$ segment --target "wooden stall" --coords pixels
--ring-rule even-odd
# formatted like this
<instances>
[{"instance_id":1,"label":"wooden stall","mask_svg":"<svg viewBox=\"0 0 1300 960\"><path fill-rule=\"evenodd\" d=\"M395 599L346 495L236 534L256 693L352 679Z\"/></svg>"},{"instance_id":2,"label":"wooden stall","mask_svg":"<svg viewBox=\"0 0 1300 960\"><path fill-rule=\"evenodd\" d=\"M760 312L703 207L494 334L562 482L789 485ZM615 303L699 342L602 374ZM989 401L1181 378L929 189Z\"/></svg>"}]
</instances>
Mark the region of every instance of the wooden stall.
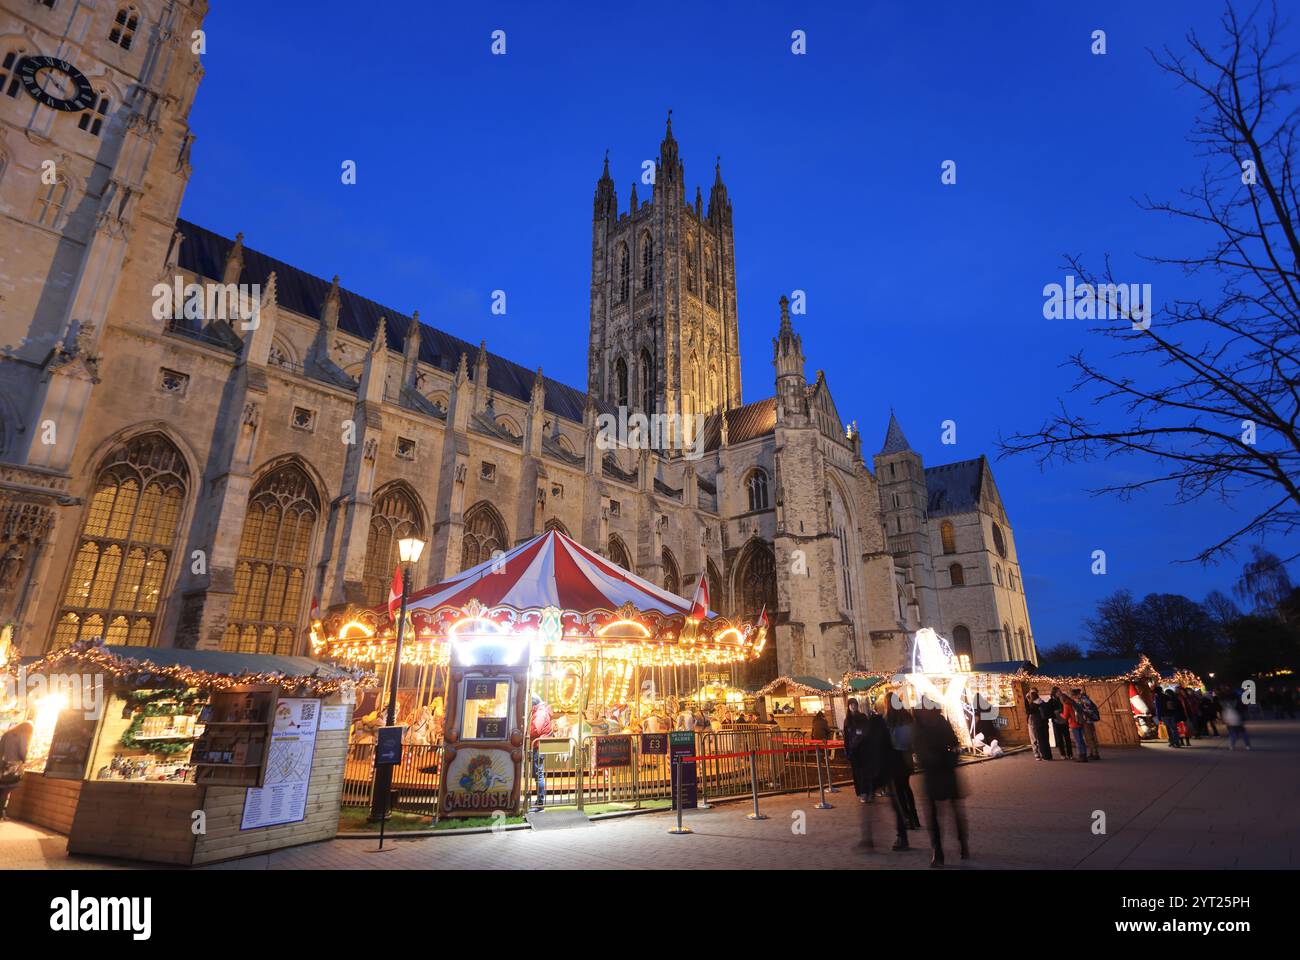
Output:
<instances>
[{"instance_id":1,"label":"wooden stall","mask_svg":"<svg viewBox=\"0 0 1300 960\"><path fill-rule=\"evenodd\" d=\"M57 715L46 755L29 758L29 768L10 802L10 815L68 834L68 852L180 865L208 863L331 838L337 833L344 767L358 676L306 658L196 651L79 645L51 655L27 668L29 673L58 679L74 696Z\"/></svg>"}]
</instances>

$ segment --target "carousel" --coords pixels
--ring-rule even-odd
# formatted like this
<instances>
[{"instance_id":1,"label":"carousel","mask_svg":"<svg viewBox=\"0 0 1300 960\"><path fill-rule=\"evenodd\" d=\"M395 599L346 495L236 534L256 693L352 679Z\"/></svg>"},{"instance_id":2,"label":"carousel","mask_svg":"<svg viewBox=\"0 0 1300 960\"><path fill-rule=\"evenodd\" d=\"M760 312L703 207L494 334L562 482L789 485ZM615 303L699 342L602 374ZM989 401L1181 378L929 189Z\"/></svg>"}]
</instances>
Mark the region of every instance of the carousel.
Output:
<instances>
[{"instance_id":1,"label":"carousel","mask_svg":"<svg viewBox=\"0 0 1300 960\"><path fill-rule=\"evenodd\" d=\"M553 529L483 563L409 596L400 665L393 664L397 625L386 608L350 608L332 612L312 626L315 656L344 665L372 670L383 679L377 690L390 689L392 669L399 669L398 723L405 727L408 743L440 743L451 674L457 664L480 662L488 651L493 661L527 665L529 691L549 706L555 736L571 738L673 730L692 701L717 700L717 690L738 689L740 666L763 653L766 626L736 623L629 572ZM377 701L359 712L353 741L364 742L381 723L382 705Z\"/></svg>"}]
</instances>

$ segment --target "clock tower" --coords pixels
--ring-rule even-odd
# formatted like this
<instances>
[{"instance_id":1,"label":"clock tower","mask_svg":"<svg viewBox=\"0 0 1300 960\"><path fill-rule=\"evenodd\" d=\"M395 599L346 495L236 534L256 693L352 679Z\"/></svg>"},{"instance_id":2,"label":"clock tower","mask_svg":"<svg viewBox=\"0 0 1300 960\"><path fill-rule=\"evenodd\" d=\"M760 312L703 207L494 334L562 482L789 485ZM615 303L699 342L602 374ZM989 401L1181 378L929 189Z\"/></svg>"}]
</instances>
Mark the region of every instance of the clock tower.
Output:
<instances>
[{"instance_id":1,"label":"clock tower","mask_svg":"<svg viewBox=\"0 0 1300 960\"><path fill-rule=\"evenodd\" d=\"M0 0L0 216L4 223L0 265L0 460L59 482L69 471L83 414L90 403L109 311L119 318L138 317L142 331L151 323L151 277L163 270L173 244L174 226L190 171L188 159L192 136L186 119L202 72L204 0L138 0L89 3L84 0ZM122 269L128 261L157 267L131 270L128 282Z\"/></svg>"}]
</instances>

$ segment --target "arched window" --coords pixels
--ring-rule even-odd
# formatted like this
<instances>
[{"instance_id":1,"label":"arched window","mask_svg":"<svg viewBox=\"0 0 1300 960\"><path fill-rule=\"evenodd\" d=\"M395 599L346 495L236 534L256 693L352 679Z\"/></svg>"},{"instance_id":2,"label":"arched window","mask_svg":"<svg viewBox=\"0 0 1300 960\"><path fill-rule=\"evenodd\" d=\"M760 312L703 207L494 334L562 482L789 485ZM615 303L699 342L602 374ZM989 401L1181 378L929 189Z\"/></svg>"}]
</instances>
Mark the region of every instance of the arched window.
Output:
<instances>
[{"instance_id":1,"label":"arched window","mask_svg":"<svg viewBox=\"0 0 1300 960\"><path fill-rule=\"evenodd\" d=\"M177 447L162 434L151 433L132 439L112 449L101 464L90 499L54 636L54 647L63 647L75 641L102 637L106 644L149 646L155 642L155 629L171 557L175 550L180 520L188 490L189 472Z\"/></svg>"},{"instance_id":2,"label":"arched window","mask_svg":"<svg viewBox=\"0 0 1300 960\"><path fill-rule=\"evenodd\" d=\"M943 552L945 554L952 554L956 552L955 535L954 525L948 520L943 520L940 526L941 539Z\"/></svg>"},{"instance_id":3,"label":"arched window","mask_svg":"<svg viewBox=\"0 0 1300 960\"><path fill-rule=\"evenodd\" d=\"M850 535L853 525L843 494L838 484L832 480L830 484L827 504L833 532L837 542L835 562L838 569L838 582L839 602L842 610L853 611L855 604L854 550L851 546Z\"/></svg>"},{"instance_id":4,"label":"arched window","mask_svg":"<svg viewBox=\"0 0 1300 960\"><path fill-rule=\"evenodd\" d=\"M626 242L619 245L618 258L618 293L617 302L621 303L626 301L629 295L630 279L630 255Z\"/></svg>"},{"instance_id":5,"label":"arched window","mask_svg":"<svg viewBox=\"0 0 1300 960\"><path fill-rule=\"evenodd\" d=\"M775 566L775 558L770 546L753 539L743 552L739 561L735 578L734 606L736 615L742 622L753 623L765 608L770 623L774 623L777 596ZM762 657L747 670L747 681L761 683L775 678L777 665L775 637L770 626Z\"/></svg>"},{"instance_id":6,"label":"arched window","mask_svg":"<svg viewBox=\"0 0 1300 960\"><path fill-rule=\"evenodd\" d=\"M653 361L648 351L643 351L641 356L640 371L640 382L642 411L648 414L655 412L655 397L654 366Z\"/></svg>"},{"instance_id":7,"label":"arched window","mask_svg":"<svg viewBox=\"0 0 1300 960\"><path fill-rule=\"evenodd\" d=\"M565 525L557 518L552 517L547 520L544 525L544 532L553 530L566 536L572 538Z\"/></svg>"},{"instance_id":8,"label":"arched window","mask_svg":"<svg viewBox=\"0 0 1300 960\"><path fill-rule=\"evenodd\" d=\"M118 10L109 35L110 42L115 44L126 50L130 50L139 22L139 14L134 6L126 6Z\"/></svg>"},{"instance_id":9,"label":"arched window","mask_svg":"<svg viewBox=\"0 0 1300 960\"><path fill-rule=\"evenodd\" d=\"M952 641L952 646L954 654L958 656L965 656L973 659L973 654L970 630L964 625L958 625L954 627Z\"/></svg>"},{"instance_id":10,"label":"arched window","mask_svg":"<svg viewBox=\"0 0 1300 960\"><path fill-rule=\"evenodd\" d=\"M629 400L629 377L627 364L620 356L615 363L615 394L616 402L619 407L627 407Z\"/></svg>"},{"instance_id":11,"label":"arched window","mask_svg":"<svg viewBox=\"0 0 1300 960\"><path fill-rule=\"evenodd\" d=\"M1002 569L1000 565L994 564L994 570L995 578L997 585L1001 587L1004 585Z\"/></svg>"},{"instance_id":12,"label":"arched window","mask_svg":"<svg viewBox=\"0 0 1300 960\"><path fill-rule=\"evenodd\" d=\"M767 475L762 469L754 469L747 478L746 485L748 500L748 510L753 511L764 510L768 508L768 480Z\"/></svg>"},{"instance_id":13,"label":"arched window","mask_svg":"<svg viewBox=\"0 0 1300 960\"><path fill-rule=\"evenodd\" d=\"M715 610L723 610L726 606L725 599L723 595L723 582L720 573L710 559L706 564L706 577L709 591L710 607Z\"/></svg>"},{"instance_id":14,"label":"arched window","mask_svg":"<svg viewBox=\"0 0 1300 960\"><path fill-rule=\"evenodd\" d=\"M242 531L235 571L235 595L231 604L228 623L221 642L221 650L249 653L290 655L295 654L308 583L315 528L320 511L320 499L314 484L302 467L291 461L268 471L251 491Z\"/></svg>"},{"instance_id":15,"label":"arched window","mask_svg":"<svg viewBox=\"0 0 1300 960\"><path fill-rule=\"evenodd\" d=\"M675 595L680 595L680 575L678 566L672 554L668 549L664 548L661 554L663 570L663 586L666 591Z\"/></svg>"},{"instance_id":16,"label":"arched window","mask_svg":"<svg viewBox=\"0 0 1300 960\"><path fill-rule=\"evenodd\" d=\"M1003 627L1003 633L1008 651L1010 651L1012 646L1013 636L1011 629L1008 623L1004 622Z\"/></svg>"},{"instance_id":17,"label":"arched window","mask_svg":"<svg viewBox=\"0 0 1300 960\"><path fill-rule=\"evenodd\" d=\"M1019 643L1019 657L1023 659L1029 659L1029 655L1026 632L1022 626L1017 632Z\"/></svg>"},{"instance_id":18,"label":"arched window","mask_svg":"<svg viewBox=\"0 0 1300 960\"><path fill-rule=\"evenodd\" d=\"M704 252L705 300L711 304L715 304L716 296L716 278L714 258L712 249L706 245Z\"/></svg>"},{"instance_id":19,"label":"arched window","mask_svg":"<svg viewBox=\"0 0 1300 960\"><path fill-rule=\"evenodd\" d=\"M37 224L56 229L64 222L70 189L69 182L63 173L57 173L53 182L48 184L39 183L31 217Z\"/></svg>"},{"instance_id":20,"label":"arched window","mask_svg":"<svg viewBox=\"0 0 1300 960\"><path fill-rule=\"evenodd\" d=\"M486 501L479 501L466 512L464 520L464 529L462 543L461 571L465 570L492 559L494 552L505 550L508 539L504 523L496 509Z\"/></svg>"},{"instance_id":21,"label":"arched window","mask_svg":"<svg viewBox=\"0 0 1300 960\"><path fill-rule=\"evenodd\" d=\"M21 49L6 52L0 62L0 92L11 98L16 98L21 88L21 83L17 70L17 65L25 55L25 51Z\"/></svg>"},{"instance_id":22,"label":"arched window","mask_svg":"<svg viewBox=\"0 0 1300 960\"><path fill-rule=\"evenodd\" d=\"M616 535L610 535L608 546L608 557L611 562L628 571L632 571L632 561L629 553L621 538Z\"/></svg>"},{"instance_id":23,"label":"arched window","mask_svg":"<svg viewBox=\"0 0 1300 960\"><path fill-rule=\"evenodd\" d=\"M698 284L695 247L688 239L685 251L686 285L688 292L698 295Z\"/></svg>"},{"instance_id":24,"label":"arched window","mask_svg":"<svg viewBox=\"0 0 1300 960\"><path fill-rule=\"evenodd\" d=\"M420 536L423 528L422 512L412 493L403 484L390 484L378 490L372 509L366 551L364 585L365 600L368 605L377 606L387 600L393 573L399 562L398 541L404 538Z\"/></svg>"},{"instance_id":25,"label":"arched window","mask_svg":"<svg viewBox=\"0 0 1300 960\"><path fill-rule=\"evenodd\" d=\"M78 128L83 131L87 131L93 136L99 136L103 124L107 118L110 100L106 97L100 96L97 104L94 108L83 111L78 123Z\"/></svg>"},{"instance_id":26,"label":"arched window","mask_svg":"<svg viewBox=\"0 0 1300 960\"><path fill-rule=\"evenodd\" d=\"M965 585L963 566L959 563L952 563L949 568L951 584L953 586Z\"/></svg>"},{"instance_id":27,"label":"arched window","mask_svg":"<svg viewBox=\"0 0 1300 960\"><path fill-rule=\"evenodd\" d=\"M997 523L992 523L992 536L995 549L1001 557L1006 558L1007 554L1006 546L1001 528Z\"/></svg>"},{"instance_id":28,"label":"arched window","mask_svg":"<svg viewBox=\"0 0 1300 960\"><path fill-rule=\"evenodd\" d=\"M651 235L647 232L642 234L640 245L641 253L641 288L644 291L652 288L654 275L654 265L653 261L654 251L654 242Z\"/></svg>"}]
</instances>

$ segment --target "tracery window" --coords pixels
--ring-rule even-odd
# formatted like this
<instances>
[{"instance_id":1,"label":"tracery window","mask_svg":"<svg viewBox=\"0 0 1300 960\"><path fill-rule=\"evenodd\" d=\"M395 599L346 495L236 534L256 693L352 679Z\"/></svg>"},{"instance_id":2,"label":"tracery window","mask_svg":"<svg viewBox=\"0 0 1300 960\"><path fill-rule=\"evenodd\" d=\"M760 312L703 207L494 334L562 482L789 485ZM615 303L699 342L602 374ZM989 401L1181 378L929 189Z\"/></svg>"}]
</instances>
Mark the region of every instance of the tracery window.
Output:
<instances>
[{"instance_id":1,"label":"tracery window","mask_svg":"<svg viewBox=\"0 0 1300 960\"><path fill-rule=\"evenodd\" d=\"M652 289L654 276L654 265L653 261L654 251L654 242L649 233L643 233L640 244L642 267L641 287L643 291Z\"/></svg>"},{"instance_id":2,"label":"tracery window","mask_svg":"<svg viewBox=\"0 0 1300 960\"><path fill-rule=\"evenodd\" d=\"M465 513L462 543L462 554L461 571L465 570L491 559L494 552L506 549L507 537L504 525L495 509L486 501L479 501Z\"/></svg>"},{"instance_id":3,"label":"tracery window","mask_svg":"<svg viewBox=\"0 0 1300 960\"><path fill-rule=\"evenodd\" d=\"M156 625L170 562L176 548L179 523L188 490L188 469L177 447L163 435L150 432L115 447L102 461L89 502L54 637L56 649L76 641L102 638L107 644L147 646L155 642Z\"/></svg>"},{"instance_id":4,"label":"tracery window","mask_svg":"<svg viewBox=\"0 0 1300 960\"><path fill-rule=\"evenodd\" d=\"M302 615L315 529L321 506L316 487L303 469L290 461L270 471L253 488L246 512L235 569L235 594L220 649L248 653L294 654Z\"/></svg>"},{"instance_id":5,"label":"tracery window","mask_svg":"<svg viewBox=\"0 0 1300 960\"><path fill-rule=\"evenodd\" d=\"M618 295L617 302L622 303L628 299L630 284L630 254L627 246L624 242L619 248L618 259Z\"/></svg>"},{"instance_id":6,"label":"tracery window","mask_svg":"<svg viewBox=\"0 0 1300 960\"><path fill-rule=\"evenodd\" d=\"M746 481L746 486L750 511L764 510L768 508L768 476L761 468L751 471Z\"/></svg>"},{"instance_id":7,"label":"tracery window","mask_svg":"<svg viewBox=\"0 0 1300 960\"><path fill-rule=\"evenodd\" d=\"M631 558L626 547L621 538L616 535L612 535L609 540L608 549L608 556L611 562L628 571L633 571Z\"/></svg>"},{"instance_id":8,"label":"tracery window","mask_svg":"<svg viewBox=\"0 0 1300 960\"><path fill-rule=\"evenodd\" d=\"M675 595L680 595L680 576L678 567L672 553L665 547L662 552L663 578L663 586L666 591Z\"/></svg>"},{"instance_id":9,"label":"tracery window","mask_svg":"<svg viewBox=\"0 0 1300 960\"><path fill-rule=\"evenodd\" d=\"M109 35L110 42L115 44L126 50L130 50L139 21L139 14L134 6L127 6L118 10Z\"/></svg>"},{"instance_id":10,"label":"tracery window","mask_svg":"<svg viewBox=\"0 0 1300 960\"><path fill-rule=\"evenodd\" d=\"M627 407L629 400L629 379L627 363L620 356L615 363L615 392L616 402L619 407Z\"/></svg>"},{"instance_id":11,"label":"tracery window","mask_svg":"<svg viewBox=\"0 0 1300 960\"><path fill-rule=\"evenodd\" d=\"M387 600L393 573L399 562L398 541L404 538L419 536L421 532L421 511L410 492L399 484L391 484L378 491L372 511L366 548L364 588L367 605L376 606Z\"/></svg>"}]
</instances>

